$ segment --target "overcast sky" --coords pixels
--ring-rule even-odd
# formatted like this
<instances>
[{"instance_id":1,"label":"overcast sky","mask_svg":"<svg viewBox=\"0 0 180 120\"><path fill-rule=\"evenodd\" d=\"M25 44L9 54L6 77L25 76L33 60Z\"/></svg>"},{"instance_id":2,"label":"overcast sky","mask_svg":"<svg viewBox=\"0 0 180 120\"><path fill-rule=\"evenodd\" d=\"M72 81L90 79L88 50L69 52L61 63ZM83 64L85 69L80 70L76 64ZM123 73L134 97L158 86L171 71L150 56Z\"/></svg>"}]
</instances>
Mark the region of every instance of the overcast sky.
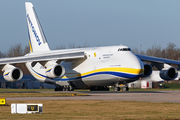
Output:
<instances>
[{"instance_id":1,"label":"overcast sky","mask_svg":"<svg viewBox=\"0 0 180 120\"><path fill-rule=\"evenodd\" d=\"M162 48L165 48L169 42L176 44L178 48L180 44L180 0L30 0L27 2L32 2L34 6L51 49L54 49L62 44L68 48L69 44L82 45L87 42L89 46L93 47L96 46L104 46L119 45L121 44L126 45L132 48L136 48L140 49L140 45L142 45L142 50L145 50L153 45L161 45ZM0 46L0 51L7 51L12 45L21 43L23 46L28 45L27 23L25 13L25 0L0 0L0 39L1 43Z\"/></svg>"}]
</instances>

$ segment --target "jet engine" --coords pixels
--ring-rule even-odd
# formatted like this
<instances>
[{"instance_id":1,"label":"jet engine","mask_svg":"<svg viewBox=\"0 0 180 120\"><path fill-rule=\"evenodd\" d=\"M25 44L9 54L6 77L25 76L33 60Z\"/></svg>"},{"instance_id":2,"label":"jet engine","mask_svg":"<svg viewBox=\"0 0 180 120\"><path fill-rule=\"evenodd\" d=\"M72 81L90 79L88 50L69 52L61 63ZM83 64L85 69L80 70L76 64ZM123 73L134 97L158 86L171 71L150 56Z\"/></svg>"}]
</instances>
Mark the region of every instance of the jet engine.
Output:
<instances>
[{"instance_id":1,"label":"jet engine","mask_svg":"<svg viewBox=\"0 0 180 120\"><path fill-rule=\"evenodd\" d=\"M144 63L144 73L143 77L147 77L151 75L152 73L152 69L151 65Z\"/></svg>"},{"instance_id":2,"label":"jet engine","mask_svg":"<svg viewBox=\"0 0 180 120\"><path fill-rule=\"evenodd\" d=\"M160 72L160 77L165 80L172 80L176 78L178 74L178 73L177 69L173 67L168 67L170 68L163 68Z\"/></svg>"},{"instance_id":3,"label":"jet engine","mask_svg":"<svg viewBox=\"0 0 180 120\"><path fill-rule=\"evenodd\" d=\"M55 64L55 65L48 66L46 69L46 75L51 78L59 78L63 77L63 76L65 73L65 68L59 64Z\"/></svg>"},{"instance_id":4,"label":"jet engine","mask_svg":"<svg viewBox=\"0 0 180 120\"><path fill-rule=\"evenodd\" d=\"M5 67L3 69L4 73L3 74L4 79L8 81L12 81L11 82L20 80L23 76L23 74L22 70L11 65L5 65Z\"/></svg>"}]
</instances>

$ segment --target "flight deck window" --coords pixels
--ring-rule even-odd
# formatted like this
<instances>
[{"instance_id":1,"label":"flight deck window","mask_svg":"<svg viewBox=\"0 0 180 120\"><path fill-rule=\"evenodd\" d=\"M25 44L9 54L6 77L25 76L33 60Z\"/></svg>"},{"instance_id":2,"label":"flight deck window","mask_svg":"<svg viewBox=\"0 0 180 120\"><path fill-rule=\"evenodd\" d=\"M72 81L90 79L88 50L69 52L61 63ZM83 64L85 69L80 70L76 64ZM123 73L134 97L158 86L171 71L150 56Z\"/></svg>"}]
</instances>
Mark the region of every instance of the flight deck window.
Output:
<instances>
[{"instance_id":1,"label":"flight deck window","mask_svg":"<svg viewBox=\"0 0 180 120\"><path fill-rule=\"evenodd\" d=\"M131 49L129 48L119 48L118 51L131 51Z\"/></svg>"}]
</instances>

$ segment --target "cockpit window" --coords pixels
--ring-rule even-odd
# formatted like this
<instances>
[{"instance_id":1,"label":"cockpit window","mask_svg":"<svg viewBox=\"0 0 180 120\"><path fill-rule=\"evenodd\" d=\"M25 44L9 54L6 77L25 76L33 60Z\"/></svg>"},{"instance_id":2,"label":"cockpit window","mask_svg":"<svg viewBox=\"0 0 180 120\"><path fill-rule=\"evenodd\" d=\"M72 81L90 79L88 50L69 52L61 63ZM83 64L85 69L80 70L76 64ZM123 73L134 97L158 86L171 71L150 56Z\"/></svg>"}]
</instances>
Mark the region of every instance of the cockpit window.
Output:
<instances>
[{"instance_id":1,"label":"cockpit window","mask_svg":"<svg viewBox=\"0 0 180 120\"><path fill-rule=\"evenodd\" d=\"M119 48L118 51L131 51L131 49L129 48Z\"/></svg>"}]
</instances>

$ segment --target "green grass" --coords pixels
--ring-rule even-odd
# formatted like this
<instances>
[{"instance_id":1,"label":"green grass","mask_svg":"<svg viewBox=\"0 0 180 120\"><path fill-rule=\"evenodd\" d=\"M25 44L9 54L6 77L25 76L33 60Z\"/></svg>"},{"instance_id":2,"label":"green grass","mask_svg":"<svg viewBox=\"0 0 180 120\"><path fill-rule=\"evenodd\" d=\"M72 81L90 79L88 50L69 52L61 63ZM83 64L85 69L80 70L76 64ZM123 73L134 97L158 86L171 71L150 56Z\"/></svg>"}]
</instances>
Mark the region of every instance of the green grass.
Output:
<instances>
[{"instance_id":1,"label":"green grass","mask_svg":"<svg viewBox=\"0 0 180 120\"><path fill-rule=\"evenodd\" d=\"M87 94L81 93L75 93L75 95L71 95L74 93L0 93L0 98L13 97L55 97L66 96L64 97L69 96L87 96Z\"/></svg>"},{"instance_id":2,"label":"green grass","mask_svg":"<svg viewBox=\"0 0 180 120\"><path fill-rule=\"evenodd\" d=\"M162 83L162 87L165 89L180 89L180 83Z\"/></svg>"},{"instance_id":3,"label":"green grass","mask_svg":"<svg viewBox=\"0 0 180 120\"><path fill-rule=\"evenodd\" d=\"M48 93L50 92L46 93L46 92L41 93L40 91L54 91L54 89L0 89L0 98L13 97L51 97L66 96L72 96L73 92L73 91L69 93L63 93L59 92L55 93ZM76 93L75 96L85 96L88 94L80 93Z\"/></svg>"},{"instance_id":4,"label":"green grass","mask_svg":"<svg viewBox=\"0 0 180 120\"><path fill-rule=\"evenodd\" d=\"M52 119L58 120L60 119L67 120L76 119L74 120L84 119L88 120L89 119L93 120L102 119L106 120L113 119L144 119L142 120L149 119L161 119L159 120L166 119L179 119L180 117L180 104L178 103L159 103L145 102L115 101L105 101L93 100L95 101L87 100L51 100L27 101L22 100L16 101L10 100L12 101L7 101L8 106L0 106L0 119L17 120L15 119L22 120L31 119L29 120L36 119L43 119L47 120ZM10 108L11 103L42 103L43 105L43 114L11 114L11 106Z\"/></svg>"},{"instance_id":5,"label":"green grass","mask_svg":"<svg viewBox=\"0 0 180 120\"><path fill-rule=\"evenodd\" d=\"M39 119L43 119L47 120L52 119L63 119L67 120L76 119L87 119L85 120L92 119L108 119L106 120L113 119L161 119L159 120L166 119L179 119L180 117L180 103L161 103L147 102L125 101L115 101L85 100L32 100L8 100L6 101L7 105L5 106L0 106L0 119L13 120ZM43 114L11 114L11 103L43 103ZM35 93L31 92L33 93L0 93L0 98L7 97L21 97L34 96L32 97L39 96L70 96L73 94L69 93ZM14 90L23 91L36 91L40 90L44 91L48 90L53 91L53 89L0 89L0 91L16 91ZM156 89L147 89L143 91L150 91L154 90L158 91ZM136 90L139 91L143 89L131 89ZM159 90L167 90L165 89L157 89Z\"/></svg>"},{"instance_id":6,"label":"green grass","mask_svg":"<svg viewBox=\"0 0 180 120\"><path fill-rule=\"evenodd\" d=\"M159 88L158 89L156 88L145 89L135 88L131 89L130 87L129 91L169 91L180 90L180 89L168 88L165 89Z\"/></svg>"}]
</instances>

